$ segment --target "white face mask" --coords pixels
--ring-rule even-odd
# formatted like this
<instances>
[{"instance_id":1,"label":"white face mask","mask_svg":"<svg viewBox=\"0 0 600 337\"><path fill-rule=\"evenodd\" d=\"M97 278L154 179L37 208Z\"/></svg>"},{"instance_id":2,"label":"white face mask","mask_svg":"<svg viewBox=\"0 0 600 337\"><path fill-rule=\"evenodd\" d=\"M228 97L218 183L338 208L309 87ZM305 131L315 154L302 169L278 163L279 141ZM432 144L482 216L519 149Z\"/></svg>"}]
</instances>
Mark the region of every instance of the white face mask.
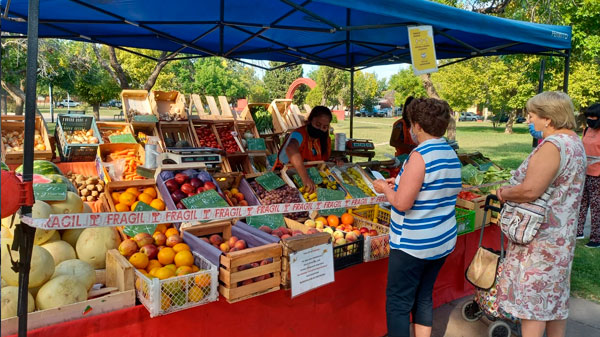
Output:
<instances>
[{"instance_id":1,"label":"white face mask","mask_svg":"<svg viewBox=\"0 0 600 337\"><path fill-rule=\"evenodd\" d=\"M411 139L415 144L419 144L418 139L416 133L414 133L412 126L409 130L411 138Z\"/></svg>"}]
</instances>

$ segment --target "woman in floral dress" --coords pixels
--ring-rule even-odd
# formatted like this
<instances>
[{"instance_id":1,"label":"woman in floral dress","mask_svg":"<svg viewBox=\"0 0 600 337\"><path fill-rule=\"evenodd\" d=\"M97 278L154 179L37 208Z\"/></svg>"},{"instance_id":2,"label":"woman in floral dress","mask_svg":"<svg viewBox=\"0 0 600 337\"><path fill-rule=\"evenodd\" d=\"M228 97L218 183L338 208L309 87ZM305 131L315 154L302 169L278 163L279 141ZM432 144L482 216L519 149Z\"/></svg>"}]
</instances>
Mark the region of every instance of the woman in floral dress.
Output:
<instances>
[{"instance_id":1,"label":"woman in floral dress","mask_svg":"<svg viewBox=\"0 0 600 337\"><path fill-rule=\"evenodd\" d=\"M555 189L548 202L548 212L545 223L542 223L536 236L529 244L524 245L510 242L497 285L499 307L506 312L521 319L522 337L541 337L546 329L548 337L562 337L565 333L570 287L570 276L575 247L578 209L580 205L584 182L586 161L584 148L580 139L574 131L575 125L572 102L567 94L560 92L544 92L533 97L527 103L529 122L533 124L536 131L542 131L543 140L514 173L510 186L499 189L497 195L501 201L528 202L536 200L552 185Z\"/></svg>"}]
</instances>

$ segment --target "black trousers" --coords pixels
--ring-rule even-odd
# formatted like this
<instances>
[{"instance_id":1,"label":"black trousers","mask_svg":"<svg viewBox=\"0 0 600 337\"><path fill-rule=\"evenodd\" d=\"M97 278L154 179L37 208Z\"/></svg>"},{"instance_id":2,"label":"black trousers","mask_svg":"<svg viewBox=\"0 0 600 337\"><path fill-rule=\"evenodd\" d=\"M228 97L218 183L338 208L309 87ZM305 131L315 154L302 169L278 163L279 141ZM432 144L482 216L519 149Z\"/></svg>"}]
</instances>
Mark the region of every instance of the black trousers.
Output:
<instances>
[{"instance_id":1,"label":"black trousers","mask_svg":"<svg viewBox=\"0 0 600 337\"><path fill-rule=\"evenodd\" d=\"M412 312L413 323L428 326L432 326L433 305L432 298L433 287L438 274L447 257L434 260L419 259L400 250L392 249L390 253L388 269L388 279L386 291L386 312L388 333L389 337L410 337L410 316Z\"/></svg>"}]
</instances>

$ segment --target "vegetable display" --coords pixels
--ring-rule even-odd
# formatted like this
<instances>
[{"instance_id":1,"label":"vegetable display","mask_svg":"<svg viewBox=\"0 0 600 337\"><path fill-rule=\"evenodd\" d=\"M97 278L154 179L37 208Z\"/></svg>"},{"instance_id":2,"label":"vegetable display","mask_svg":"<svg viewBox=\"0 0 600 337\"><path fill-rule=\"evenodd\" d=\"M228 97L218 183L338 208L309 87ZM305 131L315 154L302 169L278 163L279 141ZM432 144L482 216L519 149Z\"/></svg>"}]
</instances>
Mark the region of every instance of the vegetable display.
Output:
<instances>
[{"instance_id":1,"label":"vegetable display","mask_svg":"<svg viewBox=\"0 0 600 337\"><path fill-rule=\"evenodd\" d=\"M82 201L93 202L97 201L104 190L104 182L97 177L93 176L87 176L80 174L68 173L67 177L75 187L80 196Z\"/></svg>"},{"instance_id":2,"label":"vegetable display","mask_svg":"<svg viewBox=\"0 0 600 337\"><path fill-rule=\"evenodd\" d=\"M255 181L251 181L250 184L264 205L278 204L287 203L297 203L302 202L299 194L297 189L288 185L283 186L275 190L267 191L259 184ZM284 216L295 220L308 217L307 212L297 212L295 213L288 213L284 214Z\"/></svg>"},{"instance_id":3,"label":"vegetable display","mask_svg":"<svg viewBox=\"0 0 600 337\"><path fill-rule=\"evenodd\" d=\"M271 113L267 111L266 107L260 106L252 107L251 106L250 111L255 122L257 130L261 134L269 134L273 133L273 123Z\"/></svg>"},{"instance_id":4,"label":"vegetable display","mask_svg":"<svg viewBox=\"0 0 600 337\"><path fill-rule=\"evenodd\" d=\"M23 151L24 137L24 133L19 131L2 130L2 141L5 145L6 149L6 152L19 152ZM35 129L34 146L34 150L38 150L42 151L46 150L46 146L42 137L39 131Z\"/></svg>"},{"instance_id":5,"label":"vegetable display","mask_svg":"<svg viewBox=\"0 0 600 337\"><path fill-rule=\"evenodd\" d=\"M67 143L72 144L98 144L99 142L98 138L94 136L94 132L92 128L88 130L66 131L64 132L65 138Z\"/></svg>"},{"instance_id":6,"label":"vegetable display","mask_svg":"<svg viewBox=\"0 0 600 337\"><path fill-rule=\"evenodd\" d=\"M467 184L475 186L485 185L490 183L501 182L510 179L512 175L509 170L500 170L494 167L495 166L490 166L485 172L479 170L474 166L469 164L462 167L461 172L462 181ZM480 192L487 193L496 189L504 183L500 183L492 186L488 186L479 188Z\"/></svg>"}]
</instances>

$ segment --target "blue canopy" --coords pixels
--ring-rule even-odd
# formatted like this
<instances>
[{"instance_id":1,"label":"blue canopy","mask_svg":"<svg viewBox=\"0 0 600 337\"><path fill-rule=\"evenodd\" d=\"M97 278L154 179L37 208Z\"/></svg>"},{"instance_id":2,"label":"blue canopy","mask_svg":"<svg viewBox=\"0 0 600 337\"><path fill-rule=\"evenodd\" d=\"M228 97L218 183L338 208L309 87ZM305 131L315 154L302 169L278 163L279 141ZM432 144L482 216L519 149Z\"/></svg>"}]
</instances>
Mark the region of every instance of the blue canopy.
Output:
<instances>
[{"instance_id":1,"label":"blue canopy","mask_svg":"<svg viewBox=\"0 0 600 337\"><path fill-rule=\"evenodd\" d=\"M437 59L443 59L519 53L550 55L566 55L561 52L571 48L571 27L537 24L493 17L422 0L237 0L122 0L118 1L98 0L42 0L40 4L39 37L88 41L119 47L134 47L209 56L221 56L233 59L273 60L294 63L311 63L347 69L395 63L410 63L407 27L415 25L430 25L434 28ZM1 25L3 31L27 34L27 0L0 0L2 12L7 11L7 16L2 16Z\"/></svg>"}]
</instances>

